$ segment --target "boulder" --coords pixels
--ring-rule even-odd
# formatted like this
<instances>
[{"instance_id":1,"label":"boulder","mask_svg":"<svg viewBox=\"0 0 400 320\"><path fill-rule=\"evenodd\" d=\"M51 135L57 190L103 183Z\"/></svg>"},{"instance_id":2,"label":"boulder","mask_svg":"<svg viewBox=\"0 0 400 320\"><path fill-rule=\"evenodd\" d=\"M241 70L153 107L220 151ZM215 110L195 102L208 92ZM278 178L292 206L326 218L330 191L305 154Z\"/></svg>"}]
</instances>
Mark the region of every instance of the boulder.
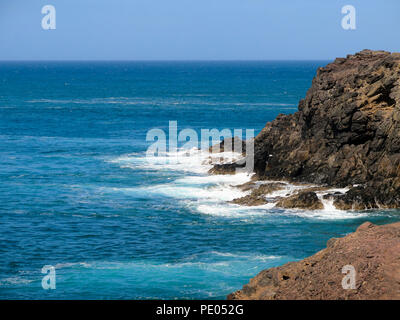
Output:
<instances>
[{"instance_id":1,"label":"boulder","mask_svg":"<svg viewBox=\"0 0 400 320\"><path fill-rule=\"evenodd\" d=\"M285 198L283 198L276 203L277 207L294 209L294 208L314 210L325 208L322 203L319 199L316 193L312 191L301 191L293 195Z\"/></svg>"}]
</instances>

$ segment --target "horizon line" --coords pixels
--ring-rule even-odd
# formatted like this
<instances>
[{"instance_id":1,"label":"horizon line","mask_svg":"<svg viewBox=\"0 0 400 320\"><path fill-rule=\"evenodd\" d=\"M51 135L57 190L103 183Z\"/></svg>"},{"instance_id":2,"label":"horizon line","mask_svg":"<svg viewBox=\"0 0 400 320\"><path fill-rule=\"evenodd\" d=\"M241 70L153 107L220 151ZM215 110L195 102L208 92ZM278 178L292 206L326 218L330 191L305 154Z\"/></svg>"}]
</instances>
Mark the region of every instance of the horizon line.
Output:
<instances>
[{"instance_id":1,"label":"horizon line","mask_svg":"<svg viewBox=\"0 0 400 320\"><path fill-rule=\"evenodd\" d=\"M331 61L335 60L326 58L324 59L138 59L132 60L126 59L51 59L47 60L31 59L15 59L17 60L9 59L0 59L0 63L3 62L297 62L326 61Z\"/></svg>"}]
</instances>

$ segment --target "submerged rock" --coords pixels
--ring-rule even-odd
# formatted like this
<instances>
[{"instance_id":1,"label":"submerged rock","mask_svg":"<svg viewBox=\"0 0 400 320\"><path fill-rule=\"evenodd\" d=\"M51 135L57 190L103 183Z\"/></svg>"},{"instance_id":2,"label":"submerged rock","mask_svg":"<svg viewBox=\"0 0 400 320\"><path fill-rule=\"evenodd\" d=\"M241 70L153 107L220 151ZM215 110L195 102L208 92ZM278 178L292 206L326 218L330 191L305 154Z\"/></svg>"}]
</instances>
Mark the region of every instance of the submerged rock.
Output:
<instances>
[{"instance_id":1,"label":"submerged rock","mask_svg":"<svg viewBox=\"0 0 400 320\"><path fill-rule=\"evenodd\" d=\"M299 102L298 112L290 115L279 115L274 121L267 123L265 127L254 140L254 169L259 179L284 180L295 182L303 182L338 187L361 184L363 188L350 189L345 196L338 197L334 204L340 208L367 208L382 207L391 208L400 207L400 53L365 50L354 55L350 55L343 59L338 59L324 67L319 69L305 98ZM236 164L232 163L228 166L216 167L210 171L214 173L230 173Z\"/></svg>"},{"instance_id":2,"label":"submerged rock","mask_svg":"<svg viewBox=\"0 0 400 320\"><path fill-rule=\"evenodd\" d=\"M327 244L327 248L306 259L296 262L292 262L279 267L262 271L240 290L229 295L227 299L255 299L268 300L291 299L355 299L400 299L400 222L382 226L377 226L367 222L359 227L355 233L350 234L343 238L330 239ZM355 272L355 278L354 289L347 285L350 283L345 280L345 288L342 284L348 270L353 267Z\"/></svg>"}]
</instances>

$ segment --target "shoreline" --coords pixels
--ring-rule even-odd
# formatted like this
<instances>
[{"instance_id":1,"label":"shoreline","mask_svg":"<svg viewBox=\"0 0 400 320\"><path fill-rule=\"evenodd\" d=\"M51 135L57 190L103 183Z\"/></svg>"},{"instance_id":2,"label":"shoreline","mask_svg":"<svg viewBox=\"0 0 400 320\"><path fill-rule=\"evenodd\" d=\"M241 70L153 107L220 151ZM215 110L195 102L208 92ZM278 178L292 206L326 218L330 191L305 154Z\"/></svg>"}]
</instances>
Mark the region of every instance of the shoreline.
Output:
<instances>
[{"instance_id":1,"label":"shoreline","mask_svg":"<svg viewBox=\"0 0 400 320\"><path fill-rule=\"evenodd\" d=\"M280 115L274 120L268 123L254 139L254 161L255 181L242 185L250 194L230 202L250 206L256 206L271 203L284 209L337 210L400 209L400 53L364 50L353 55L338 59L324 67L319 69L305 98L300 100L298 111L290 115ZM353 233L343 238L328 240L327 248L299 262L293 262L280 267L264 270L240 290L229 295L227 299L400 299L400 263L397 258L400 254L400 222L378 227L366 221ZM350 291L340 287L341 268L347 267L359 273L359 284L352 286ZM214 174L231 174L243 165L237 161L227 164L217 164L208 172ZM287 185L277 181L283 180L293 183L306 182L312 185L306 188L287 193ZM267 198L282 191L286 194L272 201ZM224 141L219 146L224 147Z\"/></svg>"}]
</instances>

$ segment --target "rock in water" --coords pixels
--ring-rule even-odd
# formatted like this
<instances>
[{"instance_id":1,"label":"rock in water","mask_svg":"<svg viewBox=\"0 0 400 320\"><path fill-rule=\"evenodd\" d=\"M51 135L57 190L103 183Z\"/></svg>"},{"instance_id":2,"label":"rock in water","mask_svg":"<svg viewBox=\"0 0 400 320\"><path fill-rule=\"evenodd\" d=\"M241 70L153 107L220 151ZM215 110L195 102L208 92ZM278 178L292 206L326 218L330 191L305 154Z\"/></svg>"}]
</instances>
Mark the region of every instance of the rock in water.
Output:
<instances>
[{"instance_id":1,"label":"rock in water","mask_svg":"<svg viewBox=\"0 0 400 320\"><path fill-rule=\"evenodd\" d=\"M324 207L322 203L319 199L316 193L311 191L303 191L291 196L284 198L277 202L276 206L278 207L285 208L295 208L315 210L318 209L323 209Z\"/></svg>"},{"instance_id":2,"label":"rock in water","mask_svg":"<svg viewBox=\"0 0 400 320\"><path fill-rule=\"evenodd\" d=\"M380 207L393 208L400 207L400 53L365 50L354 55L350 55L343 59L337 59L323 68L319 68L305 99L299 102L298 112L290 115L280 115L273 121L268 123L255 139L255 171L260 179L285 179L290 181L314 183L338 187L358 185L357 189L350 189L346 195L335 198L335 205L342 208L355 208L359 209Z\"/></svg>"},{"instance_id":3,"label":"rock in water","mask_svg":"<svg viewBox=\"0 0 400 320\"><path fill-rule=\"evenodd\" d=\"M247 183L237 187L244 191L248 190L252 190L250 194L243 197L232 200L231 203L249 206L255 206L262 205L268 203L267 199L264 197L269 194L275 191L283 190L284 184L282 183L271 183L263 184L259 186L251 188L251 184Z\"/></svg>"},{"instance_id":4,"label":"rock in water","mask_svg":"<svg viewBox=\"0 0 400 320\"><path fill-rule=\"evenodd\" d=\"M356 232L339 239L330 239L327 244L327 248L306 259L296 262L291 262L280 267L268 269L261 272L240 290L229 295L227 299L345 299L400 299L400 222L382 226L377 226L367 222L359 227ZM354 268L354 286L352 289L349 268Z\"/></svg>"}]
</instances>

